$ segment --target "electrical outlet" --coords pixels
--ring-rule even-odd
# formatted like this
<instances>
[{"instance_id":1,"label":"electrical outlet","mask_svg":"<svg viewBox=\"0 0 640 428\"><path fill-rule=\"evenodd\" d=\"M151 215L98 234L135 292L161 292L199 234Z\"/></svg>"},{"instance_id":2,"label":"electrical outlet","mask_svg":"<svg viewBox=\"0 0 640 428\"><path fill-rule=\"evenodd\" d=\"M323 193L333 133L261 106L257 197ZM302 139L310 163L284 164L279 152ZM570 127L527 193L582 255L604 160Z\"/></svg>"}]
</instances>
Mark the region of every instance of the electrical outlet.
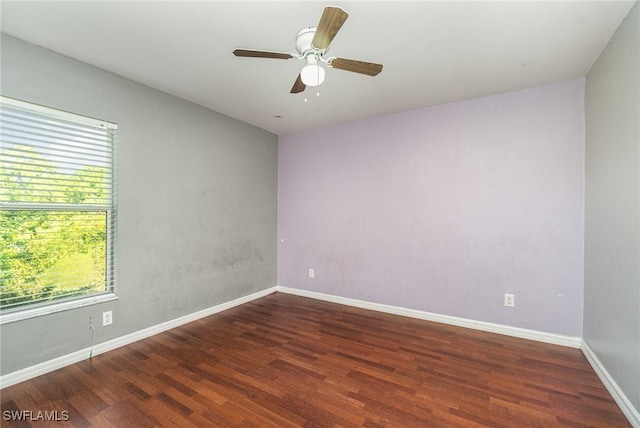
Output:
<instances>
[{"instance_id":1,"label":"electrical outlet","mask_svg":"<svg viewBox=\"0 0 640 428\"><path fill-rule=\"evenodd\" d=\"M504 306L509 307L515 307L515 298L514 294L505 294L504 297Z\"/></svg>"},{"instance_id":2,"label":"electrical outlet","mask_svg":"<svg viewBox=\"0 0 640 428\"><path fill-rule=\"evenodd\" d=\"M315 272L313 268L309 268L308 271L308 277L312 279L315 277Z\"/></svg>"},{"instance_id":3,"label":"electrical outlet","mask_svg":"<svg viewBox=\"0 0 640 428\"><path fill-rule=\"evenodd\" d=\"M103 312L103 326L111 325L113 322L113 320L112 311L106 311L108 312Z\"/></svg>"}]
</instances>

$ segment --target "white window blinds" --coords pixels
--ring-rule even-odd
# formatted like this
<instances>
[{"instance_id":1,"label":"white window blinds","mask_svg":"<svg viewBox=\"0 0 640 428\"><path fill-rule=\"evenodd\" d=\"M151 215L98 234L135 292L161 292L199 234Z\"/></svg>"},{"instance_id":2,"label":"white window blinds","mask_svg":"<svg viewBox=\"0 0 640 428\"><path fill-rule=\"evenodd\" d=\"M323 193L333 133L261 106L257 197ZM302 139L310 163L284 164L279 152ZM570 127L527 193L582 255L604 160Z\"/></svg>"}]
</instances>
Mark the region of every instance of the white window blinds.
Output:
<instances>
[{"instance_id":1,"label":"white window blinds","mask_svg":"<svg viewBox=\"0 0 640 428\"><path fill-rule=\"evenodd\" d=\"M114 292L115 202L114 181L114 142L116 125L106 122L19 101L0 96L0 314Z\"/></svg>"}]
</instances>

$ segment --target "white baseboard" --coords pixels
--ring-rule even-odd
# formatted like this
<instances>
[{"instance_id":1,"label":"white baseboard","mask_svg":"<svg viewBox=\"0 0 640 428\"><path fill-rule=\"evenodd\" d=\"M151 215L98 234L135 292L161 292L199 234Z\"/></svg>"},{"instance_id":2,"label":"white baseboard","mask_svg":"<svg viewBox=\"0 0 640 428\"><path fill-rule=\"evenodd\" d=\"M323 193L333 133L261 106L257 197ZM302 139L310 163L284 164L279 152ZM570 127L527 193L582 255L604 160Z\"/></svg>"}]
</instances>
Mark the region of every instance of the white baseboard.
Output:
<instances>
[{"instance_id":1,"label":"white baseboard","mask_svg":"<svg viewBox=\"0 0 640 428\"><path fill-rule=\"evenodd\" d=\"M582 349L583 353L598 376L632 425L637 428L640 428L640 411L633 405L608 372L596 355L591 349L586 341L583 340Z\"/></svg>"},{"instance_id":2,"label":"white baseboard","mask_svg":"<svg viewBox=\"0 0 640 428\"><path fill-rule=\"evenodd\" d=\"M355 307L404 316L462 327L489 332L558 345L574 348L581 348L583 338L566 336L509 326L432 313L423 311L347 298L310 291L281 286L276 286L276 291Z\"/></svg>"},{"instance_id":3,"label":"white baseboard","mask_svg":"<svg viewBox=\"0 0 640 428\"><path fill-rule=\"evenodd\" d=\"M112 350L196 320L206 317L260 298L277 291L275 286L270 288L242 297L181 317L171 320L101 343L95 345L93 349L93 356ZM0 389L11 386L16 384L53 371L89 358L91 348L86 348L42 363L0 376Z\"/></svg>"}]
</instances>

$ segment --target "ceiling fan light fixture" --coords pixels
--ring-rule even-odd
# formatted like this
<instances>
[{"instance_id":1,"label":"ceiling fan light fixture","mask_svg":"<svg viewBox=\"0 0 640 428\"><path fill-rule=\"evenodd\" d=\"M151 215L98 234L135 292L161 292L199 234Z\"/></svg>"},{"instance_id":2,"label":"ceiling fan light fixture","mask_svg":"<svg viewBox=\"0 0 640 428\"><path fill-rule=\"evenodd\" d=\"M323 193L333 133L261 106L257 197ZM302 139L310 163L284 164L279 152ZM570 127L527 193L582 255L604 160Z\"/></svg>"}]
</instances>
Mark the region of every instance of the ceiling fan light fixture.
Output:
<instances>
[{"instance_id":1,"label":"ceiling fan light fixture","mask_svg":"<svg viewBox=\"0 0 640 428\"><path fill-rule=\"evenodd\" d=\"M300 74L301 79L303 83L307 86L317 86L323 83L325 78L325 70L318 63L317 58L313 55L307 56L307 64L302 70Z\"/></svg>"}]
</instances>

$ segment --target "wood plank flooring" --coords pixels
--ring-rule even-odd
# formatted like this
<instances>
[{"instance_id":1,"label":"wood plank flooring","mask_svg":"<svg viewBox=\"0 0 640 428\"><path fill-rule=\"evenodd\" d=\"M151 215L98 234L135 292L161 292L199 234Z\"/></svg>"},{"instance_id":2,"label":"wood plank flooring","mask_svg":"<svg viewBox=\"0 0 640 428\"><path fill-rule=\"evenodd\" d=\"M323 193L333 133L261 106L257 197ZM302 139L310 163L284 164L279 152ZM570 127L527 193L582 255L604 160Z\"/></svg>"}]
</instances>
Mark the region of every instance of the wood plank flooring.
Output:
<instances>
[{"instance_id":1,"label":"wood plank flooring","mask_svg":"<svg viewBox=\"0 0 640 428\"><path fill-rule=\"evenodd\" d=\"M332 304L285 294L277 293L2 390L1 411L32 411L35 418L39 410L69 420L56 422L8 421L2 418L2 426L111 427L197 426L250 427L327 427L338 426L391 427L621 427L630 425L579 350Z\"/></svg>"}]
</instances>

